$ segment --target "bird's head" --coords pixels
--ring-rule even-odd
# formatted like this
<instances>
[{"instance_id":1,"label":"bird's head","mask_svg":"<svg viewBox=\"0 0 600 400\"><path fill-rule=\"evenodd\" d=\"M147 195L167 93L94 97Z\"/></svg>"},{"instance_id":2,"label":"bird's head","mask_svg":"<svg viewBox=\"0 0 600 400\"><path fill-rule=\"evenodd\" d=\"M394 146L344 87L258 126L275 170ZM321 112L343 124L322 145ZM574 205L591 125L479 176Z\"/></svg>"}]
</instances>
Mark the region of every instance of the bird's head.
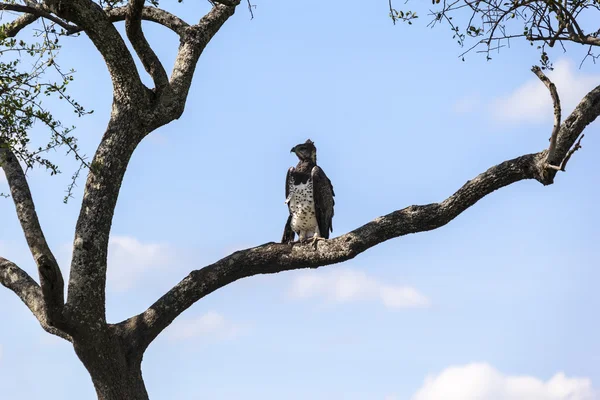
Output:
<instances>
[{"instance_id":1,"label":"bird's head","mask_svg":"<svg viewBox=\"0 0 600 400\"><path fill-rule=\"evenodd\" d=\"M294 152L301 161L311 161L316 164L316 154L317 150L313 142L309 138L305 143L299 144L295 146L291 150L291 152Z\"/></svg>"}]
</instances>

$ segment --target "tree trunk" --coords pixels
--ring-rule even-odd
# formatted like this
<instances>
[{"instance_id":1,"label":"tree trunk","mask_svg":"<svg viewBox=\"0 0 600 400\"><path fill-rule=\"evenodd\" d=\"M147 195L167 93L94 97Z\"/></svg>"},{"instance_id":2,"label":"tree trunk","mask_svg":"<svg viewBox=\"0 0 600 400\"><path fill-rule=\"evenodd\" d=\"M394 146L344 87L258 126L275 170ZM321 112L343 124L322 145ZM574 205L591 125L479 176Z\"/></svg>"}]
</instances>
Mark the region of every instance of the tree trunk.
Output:
<instances>
[{"instance_id":1,"label":"tree trunk","mask_svg":"<svg viewBox=\"0 0 600 400\"><path fill-rule=\"evenodd\" d=\"M145 400L149 399L142 376L141 367L141 356L135 356L126 350L118 336L108 336L99 341L97 337L83 343L75 341L74 346L76 353L90 374L99 400Z\"/></svg>"}]
</instances>

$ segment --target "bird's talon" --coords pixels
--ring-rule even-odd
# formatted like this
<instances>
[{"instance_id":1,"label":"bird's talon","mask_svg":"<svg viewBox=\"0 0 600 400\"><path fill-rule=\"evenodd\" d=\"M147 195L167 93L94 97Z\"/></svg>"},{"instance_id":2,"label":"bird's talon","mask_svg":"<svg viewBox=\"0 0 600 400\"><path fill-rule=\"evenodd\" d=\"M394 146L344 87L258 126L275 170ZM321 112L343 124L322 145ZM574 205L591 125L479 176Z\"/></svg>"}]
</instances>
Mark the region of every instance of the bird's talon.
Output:
<instances>
[{"instance_id":1,"label":"bird's talon","mask_svg":"<svg viewBox=\"0 0 600 400\"><path fill-rule=\"evenodd\" d=\"M316 236L312 239L311 243L315 251L316 249L317 251L317 246L318 242L325 239L321 237L316 237Z\"/></svg>"}]
</instances>

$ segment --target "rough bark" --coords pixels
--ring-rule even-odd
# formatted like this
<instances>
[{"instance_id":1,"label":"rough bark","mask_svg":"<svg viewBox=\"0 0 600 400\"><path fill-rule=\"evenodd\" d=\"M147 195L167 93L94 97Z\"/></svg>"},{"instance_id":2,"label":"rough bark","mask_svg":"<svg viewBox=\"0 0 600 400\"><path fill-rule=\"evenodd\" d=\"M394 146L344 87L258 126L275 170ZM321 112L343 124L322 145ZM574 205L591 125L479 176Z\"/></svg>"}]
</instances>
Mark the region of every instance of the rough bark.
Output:
<instances>
[{"instance_id":1,"label":"rough bark","mask_svg":"<svg viewBox=\"0 0 600 400\"><path fill-rule=\"evenodd\" d=\"M148 394L142 377L141 366L142 357L130 353L128 344L107 325L96 331L93 340L76 337L73 344L76 353L90 374L99 400L148 400Z\"/></svg>"},{"instance_id":2,"label":"rough bark","mask_svg":"<svg viewBox=\"0 0 600 400\"><path fill-rule=\"evenodd\" d=\"M121 184L134 149L146 134L144 120L136 116L140 111L130 106L121 106L114 104L113 109L113 117L110 122L93 159L87 180L80 213L75 230L71 271L68 288L68 297L65 313L82 330L92 330L105 325L105 292L108 242L112 220Z\"/></svg>"},{"instance_id":3,"label":"rough bark","mask_svg":"<svg viewBox=\"0 0 600 400\"><path fill-rule=\"evenodd\" d=\"M104 10L91 0L48 0L25 6L0 3L0 9L18 9L26 13L7 26L6 32L14 34L40 17L52 20L72 32L84 31L104 58L112 79L114 94L111 118L94 157L87 179L79 217L76 225L67 301L65 305L61 272L44 238L25 176L17 160L7 147L0 146L0 158L29 248L38 266L40 285L11 261L0 257L0 283L12 291L26 304L45 330L73 342L76 353L89 372L101 400L148 399L141 372L142 357L147 347L175 318L201 298L236 280L259 274L267 274L303 268L316 268L345 261L387 240L408 234L432 230L447 224L478 201L496 190L521 180L533 179L545 185L553 183L557 170L547 166L563 165L579 144L573 146L586 127L600 115L600 85L588 93L568 118L561 125L557 94L551 88L557 109L551 149L521 156L494 166L466 183L452 195L440 203L410 206L378 218L340 237L320 242L315 250L311 245L269 243L253 248L236 252L208 266L192 272L145 311L115 325L107 324L105 313L105 292L109 235L121 185L133 152L146 135L155 129L178 118L183 112L197 62L211 39L234 12L240 0L219 0L207 15L193 26L159 8L145 7L143 0L130 0L127 6ZM141 20L149 20L163 25L180 36L180 46L170 77L144 36ZM113 22L126 20L126 33L147 72L153 79L155 86L152 90L143 85L131 54Z\"/></svg>"},{"instance_id":4,"label":"rough bark","mask_svg":"<svg viewBox=\"0 0 600 400\"><path fill-rule=\"evenodd\" d=\"M41 288L26 272L10 261L0 256L0 283L7 288L15 293L28 308L37 319L44 330L65 340L72 341L72 338L64 332L50 325L47 318L46 306L43 297Z\"/></svg>"},{"instance_id":5,"label":"rough bark","mask_svg":"<svg viewBox=\"0 0 600 400\"><path fill-rule=\"evenodd\" d=\"M64 304L64 283L61 271L56 260L47 243L38 219L31 193L23 170L18 160L7 144L0 139L0 165L5 173L12 197L21 226L31 253L37 265L41 284L41 290L43 298L45 315L48 324L62 329L66 329L66 323L62 313Z\"/></svg>"}]
</instances>

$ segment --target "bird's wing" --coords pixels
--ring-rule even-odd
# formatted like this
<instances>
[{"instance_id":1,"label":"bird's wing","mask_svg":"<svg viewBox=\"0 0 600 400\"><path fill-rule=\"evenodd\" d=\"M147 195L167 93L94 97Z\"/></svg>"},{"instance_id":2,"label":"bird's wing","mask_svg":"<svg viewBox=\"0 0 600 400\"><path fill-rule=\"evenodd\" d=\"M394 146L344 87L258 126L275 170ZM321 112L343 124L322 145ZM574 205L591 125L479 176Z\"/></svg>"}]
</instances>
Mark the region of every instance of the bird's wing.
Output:
<instances>
[{"instance_id":1,"label":"bird's wing","mask_svg":"<svg viewBox=\"0 0 600 400\"><path fill-rule=\"evenodd\" d=\"M288 206L289 208L289 203L291 199L290 196L290 186L292 183L292 174L295 170L295 168L291 166L288 170L286 177L285 192L286 199L285 202Z\"/></svg>"},{"instance_id":2,"label":"bird's wing","mask_svg":"<svg viewBox=\"0 0 600 400\"><path fill-rule=\"evenodd\" d=\"M295 167L289 167L286 177L285 193L286 197L286 204L288 204L288 208L290 212L290 214L285 225L283 234L282 239L282 243L290 243L294 241L295 234L291 227L291 221L292 217L289 203L291 199L290 198L290 193L291 177Z\"/></svg>"},{"instance_id":3,"label":"bird's wing","mask_svg":"<svg viewBox=\"0 0 600 400\"><path fill-rule=\"evenodd\" d=\"M314 166L311 172L311 176L313 183L313 197L316 217L320 233L323 238L328 239L330 231L333 232L332 221L334 213L334 198L335 194L331 182L328 178L325 173L319 166Z\"/></svg>"}]
</instances>

